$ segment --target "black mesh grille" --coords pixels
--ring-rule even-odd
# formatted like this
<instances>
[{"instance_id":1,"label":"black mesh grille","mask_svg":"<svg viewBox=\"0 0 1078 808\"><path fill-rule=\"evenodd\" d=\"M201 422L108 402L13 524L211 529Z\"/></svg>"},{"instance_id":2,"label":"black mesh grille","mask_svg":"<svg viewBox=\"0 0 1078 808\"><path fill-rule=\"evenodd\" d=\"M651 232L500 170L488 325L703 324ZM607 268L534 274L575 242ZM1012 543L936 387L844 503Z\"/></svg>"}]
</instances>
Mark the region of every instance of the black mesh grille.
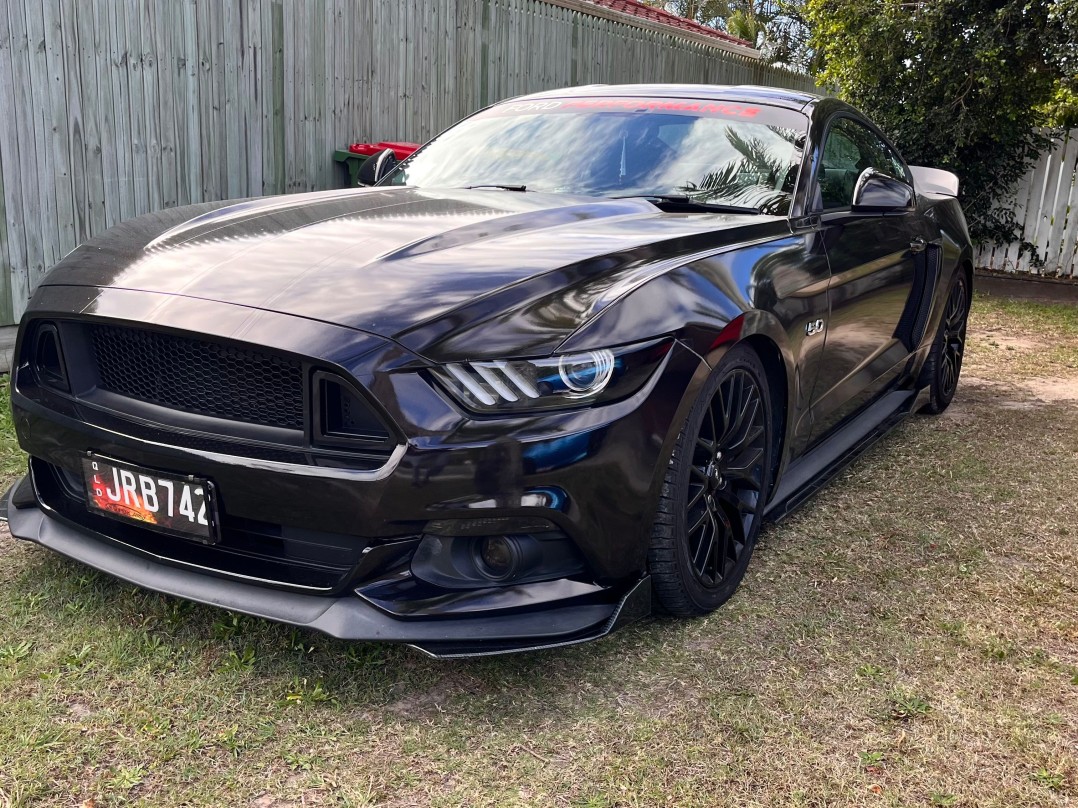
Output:
<instances>
[{"instance_id":1,"label":"black mesh grille","mask_svg":"<svg viewBox=\"0 0 1078 808\"><path fill-rule=\"evenodd\" d=\"M299 430L304 427L303 374L301 362L251 349L137 329L100 325L89 327L90 341L97 365L100 388L124 396L167 407L197 414L251 423Z\"/></svg>"}]
</instances>

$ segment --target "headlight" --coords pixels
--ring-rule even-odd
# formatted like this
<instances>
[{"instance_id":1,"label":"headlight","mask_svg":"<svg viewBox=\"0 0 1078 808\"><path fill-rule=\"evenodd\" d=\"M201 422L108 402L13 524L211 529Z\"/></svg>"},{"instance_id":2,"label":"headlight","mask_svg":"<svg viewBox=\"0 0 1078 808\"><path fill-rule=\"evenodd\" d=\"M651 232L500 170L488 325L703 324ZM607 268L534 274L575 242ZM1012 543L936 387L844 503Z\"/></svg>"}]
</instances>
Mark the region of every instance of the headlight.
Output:
<instances>
[{"instance_id":1,"label":"headlight","mask_svg":"<svg viewBox=\"0 0 1078 808\"><path fill-rule=\"evenodd\" d=\"M660 339L645 343L537 359L462 362L444 365L433 370L434 377L468 409L483 413L574 407L629 396L642 386L656 369L672 345L672 340Z\"/></svg>"}]
</instances>

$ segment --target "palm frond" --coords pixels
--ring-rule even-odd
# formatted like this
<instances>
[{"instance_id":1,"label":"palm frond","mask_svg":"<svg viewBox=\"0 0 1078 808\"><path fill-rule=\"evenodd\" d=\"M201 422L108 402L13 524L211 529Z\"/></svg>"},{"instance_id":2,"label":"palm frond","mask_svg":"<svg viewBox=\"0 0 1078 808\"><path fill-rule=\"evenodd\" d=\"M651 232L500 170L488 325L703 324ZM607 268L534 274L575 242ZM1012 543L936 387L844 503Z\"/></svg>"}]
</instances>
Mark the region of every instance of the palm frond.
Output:
<instances>
[{"instance_id":1,"label":"palm frond","mask_svg":"<svg viewBox=\"0 0 1078 808\"><path fill-rule=\"evenodd\" d=\"M787 161L782 158L760 138L743 136L732 127L726 127L724 136L739 156L705 175L699 183L689 183L678 190L691 198L701 201L720 200L725 203L757 208L770 213L782 212L789 202L789 193L777 187L790 169ZM797 133L788 130L775 132L792 144Z\"/></svg>"}]
</instances>

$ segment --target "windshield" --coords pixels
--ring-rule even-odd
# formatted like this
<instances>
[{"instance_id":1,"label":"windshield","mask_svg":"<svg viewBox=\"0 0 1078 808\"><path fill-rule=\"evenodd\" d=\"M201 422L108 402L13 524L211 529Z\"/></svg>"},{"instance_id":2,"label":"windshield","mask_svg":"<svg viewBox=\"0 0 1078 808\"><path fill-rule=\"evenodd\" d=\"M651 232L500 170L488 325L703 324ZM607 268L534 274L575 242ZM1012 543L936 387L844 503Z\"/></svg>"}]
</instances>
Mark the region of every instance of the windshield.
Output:
<instances>
[{"instance_id":1,"label":"windshield","mask_svg":"<svg viewBox=\"0 0 1078 808\"><path fill-rule=\"evenodd\" d=\"M505 186L510 189L614 197L688 197L688 201L751 208L774 214L787 214L800 165L807 121L803 115L778 108L686 99L576 98L504 103L478 113L445 132L399 166L382 184L433 187Z\"/></svg>"}]
</instances>

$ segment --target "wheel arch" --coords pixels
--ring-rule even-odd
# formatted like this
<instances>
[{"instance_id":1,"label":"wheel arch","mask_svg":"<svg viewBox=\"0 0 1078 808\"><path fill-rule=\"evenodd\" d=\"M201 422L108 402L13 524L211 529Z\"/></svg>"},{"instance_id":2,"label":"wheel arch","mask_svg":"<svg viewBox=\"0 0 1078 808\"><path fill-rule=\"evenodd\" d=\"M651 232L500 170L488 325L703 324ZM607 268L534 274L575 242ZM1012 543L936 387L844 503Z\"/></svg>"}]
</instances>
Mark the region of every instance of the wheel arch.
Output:
<instances>
[{"instance_id":1,"label":"wheel arch","mask_svg":"<svg viewBox=\"0 0 1078 808\"><path fill-rule=\"evenodd\" d=\"M771 420L772 424L772 445L771 472L773 482L777 479L786 444L787 424L790 412L789 393L790 388L786 363L779 347L769 336L757 332L745 338L738 344L747 345L759 356L767 374L767 380L772 402ZM781 408L775 404L781 402Z\"/></svg>"},{"instance_id":2,"label":"wheel arch","mask_svg":"<svg viewBox=\"0 0 1078 808\"><path fill-rule=\"evenodd\" d=\"M974 278L975 270L972 258L967 255L961 260L960 269L965 272L967 284L971 295L971 304L972 302L972 294L974 286Z\"/></svg>"},{"instance_id":3,"label":"wheel arch","mask_svg":"<svg viewBox=\"0 0 1078 808\"><path fill-rule=\"evenodd\" d=\"M746 344L760 357L768 375L767 381L772 394L772 421L773 435L772 480L777 479L786 450L787 438L792 428L795 359L788 343L787 334L775 314L758 309L751 309L734 318L713 337L704 358L710 368L715 368L726 352L736 345Z\"/></svg>"}]
</instances>

